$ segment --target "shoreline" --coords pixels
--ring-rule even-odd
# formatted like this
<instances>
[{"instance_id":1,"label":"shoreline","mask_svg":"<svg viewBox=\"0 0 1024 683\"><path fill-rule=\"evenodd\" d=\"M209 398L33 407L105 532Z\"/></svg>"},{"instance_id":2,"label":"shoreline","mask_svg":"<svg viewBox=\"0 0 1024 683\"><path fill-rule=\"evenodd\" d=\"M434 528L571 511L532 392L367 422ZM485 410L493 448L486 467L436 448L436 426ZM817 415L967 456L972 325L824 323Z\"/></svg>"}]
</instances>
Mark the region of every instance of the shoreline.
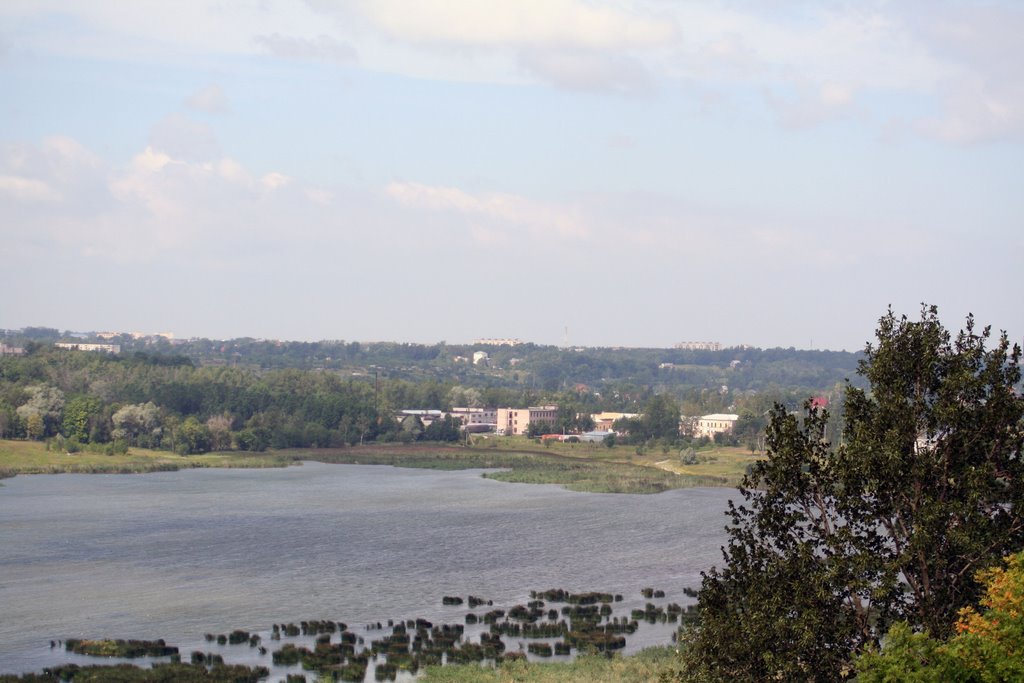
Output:
<instances>
[{"instance_id":1,"label":"shoreline","mask_svg":"<svg viewBox=\"0 0 1024 683\"><path fill-rule=\"evenodd\" d=\"M174 471L197 468L243 468L248 469L287 467L307 460L331 464L363 464L446 470L491 469L500 471L485 473L483 477L510 483L558 484L571 491L603 493L651 494L681 488L706 487L735 487L753 456L718 449L705 456L708 465L682 466L668 451L650 455L638 455L624 448L535 448L533 442L459 446L440 444L368 444L343 448L291 449L258 453L230 451L184 456L164 451L132 448L125 454L108 455L86 451L71 453L47 451L45 443L3 440L0 444L0 480L22 474L130 474Z\"/></svg>"}]
</instances>

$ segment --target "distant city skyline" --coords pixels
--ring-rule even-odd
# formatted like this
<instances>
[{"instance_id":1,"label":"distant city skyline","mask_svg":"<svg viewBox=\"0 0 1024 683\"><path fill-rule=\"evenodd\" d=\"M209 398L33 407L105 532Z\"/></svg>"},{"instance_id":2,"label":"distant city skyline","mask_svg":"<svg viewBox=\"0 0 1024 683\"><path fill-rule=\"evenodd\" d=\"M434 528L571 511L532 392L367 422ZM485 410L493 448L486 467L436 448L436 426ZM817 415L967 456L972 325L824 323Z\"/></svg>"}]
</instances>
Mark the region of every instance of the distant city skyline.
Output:
<instances>
[{"instance_id":1,"label":"distant city skyline","mask_svg":"<svg viewBox=\"0 0 1024 683\"><path fill-rule=\"evenodd\" d=\"M653 0L265 0L259 3L7 0L0 13L0 326L108 330L173 330L181 337L382 340L422 343L504 336L554 345L569 345L667 347L687 339L783 348L861 349L889 305L914 319L923 303L936 304L947 327L959 330L966 314L1024 340L1024 195L1019 186L1024 144L1024 6L1012 0L850 3Z\"/></svg>"}]
</instances>

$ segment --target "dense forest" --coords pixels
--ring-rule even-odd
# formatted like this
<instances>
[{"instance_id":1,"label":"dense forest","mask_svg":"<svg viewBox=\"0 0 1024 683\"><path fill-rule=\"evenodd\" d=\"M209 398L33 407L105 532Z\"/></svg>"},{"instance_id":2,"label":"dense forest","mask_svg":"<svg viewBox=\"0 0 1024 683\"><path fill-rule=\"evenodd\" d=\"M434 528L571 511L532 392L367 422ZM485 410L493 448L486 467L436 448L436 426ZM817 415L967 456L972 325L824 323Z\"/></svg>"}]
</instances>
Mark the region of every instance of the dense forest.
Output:
<instances>
[{"instance_id":1,"label":"dense forest","mask_svg":"<svg viewBox=\"0 0 1024 683\"><path fill-rule=\"evenodd\" d=\"M766 411L777 402L796 410L811 394L838 398L847 378L854 379L859 353L742 348L705 351L666 349L561 348L528 344L513 346L336 342L284 342L248 339L171 341L161 338L84 338L44 327L3 332L0 341L25 353L0 357L0 434L3 438L64 439L70 449L96 443L121 448L137 445L190 453L224 449L261 450L268 448L341 446L370 440L458 438L451 424L437 423L429 429L410 428L392 418L401 408L446 409L456 406L518 406L554 403L560 406L565 428L579 427L576 414L608 410L643 413L656 396L669 397L684 417L732 410L747 416L750 429L757 430ZM55 348L56 341L119 343L118 354ZM473 354L484 350L488 357L474 364Z\"/></svg>"}]
</instances>

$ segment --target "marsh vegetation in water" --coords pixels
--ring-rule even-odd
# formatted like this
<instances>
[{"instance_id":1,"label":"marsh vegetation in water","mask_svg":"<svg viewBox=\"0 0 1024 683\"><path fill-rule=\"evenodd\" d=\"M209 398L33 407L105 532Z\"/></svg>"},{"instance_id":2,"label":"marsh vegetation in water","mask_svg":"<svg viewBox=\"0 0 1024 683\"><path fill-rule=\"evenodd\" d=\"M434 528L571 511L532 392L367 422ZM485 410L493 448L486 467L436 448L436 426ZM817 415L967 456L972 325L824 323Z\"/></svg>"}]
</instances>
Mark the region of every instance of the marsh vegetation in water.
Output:
<instances>
[{"instance_id":1,"label":"marsh vegetation in water","mask_svg":"<svg viewBox=\"0 0 1024 683\"><path fill-rule=\"evenodd\" d=\"M530 602L490 610L474 628L466 625L462 596L444 596L444 604L450 607L455 622L437 624L423 618L378 622L352 627L341 621L317 619L272 624L266 639L278 644L271 651L261 645L264 634L237 629L225 634L204 634L207 644L219 646L218 652L194 650L184 665L178 648L162 640L70 639L63 641L65 651L91 657L146 658L148 665L115 664L107 667L83 666L72 663L50 667L38 674L0 676L0 683L15 681L85 681L113 679L130 682L164 680L250 681L276 674L283 681L303 681L305 673L338 681L393 681L402 671L413 675L425 667L472 663L498 666L509 660L561 658L564 662L579 653L622 651L628 637L641 628L641 621L677 624L691 614L674 603L663 605L648 603L644 611L634 610L630 617L615 615L613 605L623 599L621 595L595 591L574 593L560 588L530 592ZM270 661L250 667L231 662L239 648L258 649L259 657ZM640 594L664 597L664 591L642 590ZM491 600L473 597L473 605L494 604Z\"/></svg>"}]
</instances>

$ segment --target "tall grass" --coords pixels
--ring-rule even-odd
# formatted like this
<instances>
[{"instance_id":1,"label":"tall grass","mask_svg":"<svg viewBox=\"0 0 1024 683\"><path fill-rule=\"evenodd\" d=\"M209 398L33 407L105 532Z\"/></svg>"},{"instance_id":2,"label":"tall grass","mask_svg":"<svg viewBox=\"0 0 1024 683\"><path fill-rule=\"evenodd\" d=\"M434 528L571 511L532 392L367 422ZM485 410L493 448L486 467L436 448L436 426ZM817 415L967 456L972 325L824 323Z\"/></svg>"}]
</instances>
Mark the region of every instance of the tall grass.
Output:
<instances>
[{"instance_id":1,"label":"tall grass","mask_svg":"<svg viewBox=\"0 0 1024 683\"><path fill-rule=\"evenodd\" d=\"M671 670L676 661L674 649L667 647L653 647L629 657L593 655L581 656L571 663L548 662L532 663L521 661L506 662L495 668L485 668L475 665L448 665L441 667L428 667L420 683L510 683L527 680L533 683L647 683L658 680L661 673Z\"/></svg>"},{"instance_id":2,"label":"tall grass","mask_svg":"<svg viewBox=\"0 0 1024 683\"><path fill-rule=\"evenodd\" d=\"M187 468L210 467L282 467L294 463L294 457L280 453L262 454L229 452L213 453L196 456L181 456L170 452L136 448L131 448L125 453L108 454L101 451L87 450L71 453L55 450L47 450L46 444L39 442L2 440L0 444L0 477L22 474L90 473L113 474L128 474L178 470Z\"/></svg>"}]
</instances>

